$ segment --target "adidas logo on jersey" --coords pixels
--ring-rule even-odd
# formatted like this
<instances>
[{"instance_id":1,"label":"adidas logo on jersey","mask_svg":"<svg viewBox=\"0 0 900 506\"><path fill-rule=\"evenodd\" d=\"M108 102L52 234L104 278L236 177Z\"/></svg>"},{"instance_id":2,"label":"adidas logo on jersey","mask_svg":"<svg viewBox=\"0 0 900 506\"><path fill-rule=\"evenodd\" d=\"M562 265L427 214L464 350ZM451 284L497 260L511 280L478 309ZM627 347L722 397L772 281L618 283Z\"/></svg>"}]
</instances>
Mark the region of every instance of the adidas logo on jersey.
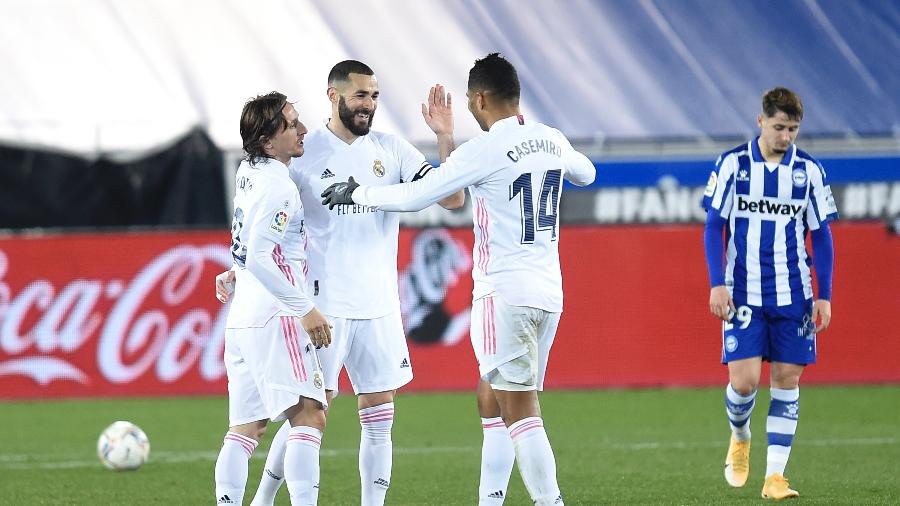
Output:
<instances>
[{"instance_id":1,"label":"adidas logo on jersey","mask_svg":"<svg viewBox=\"0 0 900 506\"><path fill-rule=\"evenodd\" d=\"M406 368L411 367L407 358L405 358L401 361L400 368Z\"/></svg>"},{"instance_id":2,"label":"adidas logo on jersey","mask_svg":"<svg viewBox=\"0 0 900 506\"><path fill-rule=\"evenodd\" d=\"M499 490L488 494L487 498L497 498L501 499L505 496L504 495L502 490Z\"/></svg>"},{"instance_id":3,"label":"adidas logo on jersey","mask_svg":"<svg viewBox=\"0 0 900 506\"><path fill-rule=\"evenodd\" d=\"M320 178L320 179L324 179L332 177L335 177L335 174L327 168L326 169L322 174Z\"/></svg>"}]
</instances>

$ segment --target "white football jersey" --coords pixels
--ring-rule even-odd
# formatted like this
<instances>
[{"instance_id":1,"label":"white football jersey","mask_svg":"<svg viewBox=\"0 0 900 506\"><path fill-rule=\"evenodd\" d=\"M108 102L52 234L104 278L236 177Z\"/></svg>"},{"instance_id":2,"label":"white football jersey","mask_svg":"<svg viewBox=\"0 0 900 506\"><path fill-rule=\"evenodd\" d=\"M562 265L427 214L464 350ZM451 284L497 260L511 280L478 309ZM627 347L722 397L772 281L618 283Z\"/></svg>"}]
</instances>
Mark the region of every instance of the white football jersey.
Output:
<instances>
[{"instance_id":1,"label":"white football jersey","mask_svg":"<svg viewBox=\"0 0 900 506\"><path fill-rule=\"evenodd\" d=\"M388 186L362 186L353 193L354 202L388 211L416 211L467 186L472 197L475 240L473 255L474 299L496 292L512 305L532 307L561 313L563 298L558 252L559 228L559 205L563 178L577 185L591 184L595 176L595 167L583 154L576 152L562 133L541 123L526 122L519 114L494 123L489 130L458 147L443 164L426 178L407 184Z\"/></svg>"},{"instance_id":2,"label":"white football jersey","mask_svg":"<svg viewBox=\"0 0 900 506\"><path fill-rule=\"evenodd\" d=\"M226 322L226 328L262 327L275 315L302 317L315 307L306 293L305 269L306 265L304 218L303 207L296 187L290 179L287 166L274 159L265 159L253 165L244 160L237 171L231 248L236 276L235 292Z\"/></svg>"},{"instance_id":3,"label":"white football jersey","mask_svg":"<svg viewBox=\"0 0 900 506\"><path fill-rule=\"evenodd\" d=\"M348 145L323 125L307 134L304 140L306 155L292 160L289 173L298 188L306 213L309 261L308 289L315 304L327 315L355 319L369 319L378 318L399 310L397 255L399 218L396 214L361 205L342 205L330 210L321 204L321 193L333 183L347 180L351 176L364 185L386 185L415 180L433 169L423 155L407 141L393 135L373 131Z\"/></svg>"}]
</instances>

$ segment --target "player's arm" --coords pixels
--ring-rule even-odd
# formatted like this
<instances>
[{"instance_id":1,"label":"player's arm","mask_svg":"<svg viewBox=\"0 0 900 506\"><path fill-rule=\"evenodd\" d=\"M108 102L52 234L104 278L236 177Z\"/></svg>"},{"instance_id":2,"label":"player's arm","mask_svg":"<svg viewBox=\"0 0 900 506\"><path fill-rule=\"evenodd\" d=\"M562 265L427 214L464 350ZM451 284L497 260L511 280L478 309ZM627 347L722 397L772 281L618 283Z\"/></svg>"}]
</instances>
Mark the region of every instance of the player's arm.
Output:
<instances>
[{"instance_id":1,"label":"player's arm","mask_svg":"<svg viewBox=\"0 0 900 506\"><path fill-rule=\"evenodd\" d=\"M333 184L322 193L323 204L332 207L341 204L359 204L378 207L386 211L418 211L482 179L496 168L497 163L485 156L489 147L484 144L480 137L469 141L456 150L438 170L434 170L429 176L412 182L385 186L361 186L351 177L349 181Z\"/></svg>"},{"instance_id":2,"label":"player's arm","mask_svg":"<svg viewBox=\"0 0 900 506\"><path fill-rule=\"evenodd\" d=\"M562 149L562 158L565 165L565 169L563 175L566 180L578 186L585 186L593 183L596 177L596 168L593 163L583 154L574 149L568 139L559 131L555 130L558 137L558 142Z\"/></svg>"},{"instance_id":3,"label":"player's arm","mask_svg":"<svg viewBox=\"0 0 900 506\"><path fill-rule=\"evenodd\" d=\"M565 179L578 186L584 186L592 184L596 177L596 169L593 163L583 154L573 149L569 149L563 155L566 166L566 170L564 171Z\"/></svg>"},{"instance_id":4,"label":"player's arm","mask_svg":"<svg viewBox=\"0 0 900 506\"><path fill-rule=\"evenodd\" d=\"M838 218L838 213L831 190L828 184L824 168L817 162L807 163L807 174L810 179L810 191L811 197L806 216L806 221L810 231L814 266L818 288L818 296L813 304L812 319L816 324L815 333L823 331L830 325L831 317L831 296L834 255L833 241L829 222Z\"/></svg>"},{"instance_id":5,"label":"player's arm","mask_svg":"<svg viewBox=\"0 0 900 506\"><path fill-rule=\"evenodd\" d=\"M452 112L452 98L449 92L445 92L444 86L437 84L430 89L427 103L422 103L422 114L426 123L436 135L441 165L445 162L456 146L453 135L454 126ZM446 209L454 209L461 208L465 203L465 190L461 190L437 202Z\"/></svg>"},{"instance_id":6,"label":"player's arm","mask_svg":"<svg viewBox=\"0 0 900 506\"><path fill-rule=\"evenodd\" d=\"M833 241L829 224L826 220L817 230L811 231L811 241L813 253L813 260L818 286L818 296L813 305L812 319L816 324L815 333L823 331L829 326L831 318L831 297L834 256Z\"/></svg>"},{"instance_id":7,"label":"player's arm","mask_svg":"<svg viewBox=\"0 0 900 506\"><path fill-rule=\"evenodd\" d=\"M284 207L283 202L295 202L297 197L286 191L281 194L268 196L265 202L275 204L261 207L255 214L253 221L249 224L249 235L246 242L247 252L245 267L275 298L279 308L301 319L301 323L315 346L327 346L331 342L330 326L324 316L316 308L306 293L304 286L296 280L291 281L289 268L280 252L280 246L284 236L286 227L291 218L290 213L296 211L297 206ZM286 217L278 217L278 213L286 213Z\"/></svg>"},{"instance_id":8,"label":"player's arm","mask_svg":"<svg viewBox=\"0 0 900 506\"><path fill-rule=\"evenodd\" d=\"M709 303L711 313L724 321L730 321L730 314L736 311L734 303L725 285L723 262L724 243L723 232L727 222L715 209L709 209L704 229L704 246L711 289Z\"/></svg>"},{"instance_id":9,"label":"player's arm","mask_svg":"<svg viewBox=\"0 0 900 506\"><path fill-rule=\"evenodd\" d=\"M723 262L724 258L724 240L723 235L724 229L727 225L730 213L732 184L734 157L728 157L724 159L720 157L717 161L716 170L712 172L701 204L707 211L707 217L704 229L704 246L710 284L709 308L712 314L723 321L730 321L736 308L730 293L725 285Z\"/></svg>"}]
</instances>

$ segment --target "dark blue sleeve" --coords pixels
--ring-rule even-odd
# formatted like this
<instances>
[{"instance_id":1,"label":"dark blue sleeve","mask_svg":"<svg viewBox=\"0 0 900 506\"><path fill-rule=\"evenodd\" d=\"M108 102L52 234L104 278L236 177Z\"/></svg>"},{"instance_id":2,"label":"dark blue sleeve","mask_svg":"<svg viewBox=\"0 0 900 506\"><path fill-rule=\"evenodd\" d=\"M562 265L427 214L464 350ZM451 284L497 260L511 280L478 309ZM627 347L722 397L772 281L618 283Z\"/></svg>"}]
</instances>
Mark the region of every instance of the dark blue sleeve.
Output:
<instances>
[{"instance_id":1,"label":"dark blue sleeve","mask_svg":"<svg viewBox=\"0 0 900 506\"><path fill-rule=\"evenodd\" d=\"M723 230L726 224L726 220L719 215L716 209L711 208L707 213L707 217L704 230L704 244L711 288L725 284L723 265L724 242L723 235Z\"/></svg>"},{"instance_id":2,"label":"dark blue sleeve","mask_svg":"<svg viewBox=\"0 0 900 506\"><path fill-rule=\"evenodd\" d=\"M811 231L811 239L813 254L813 262L816 274L818 285L818 299L826 300L830 301L832 293L832 279L834 260L834 252L832 235L830 230L829 223L826 221L821 223L819 229Z\"/></svg>"}]
</instances>

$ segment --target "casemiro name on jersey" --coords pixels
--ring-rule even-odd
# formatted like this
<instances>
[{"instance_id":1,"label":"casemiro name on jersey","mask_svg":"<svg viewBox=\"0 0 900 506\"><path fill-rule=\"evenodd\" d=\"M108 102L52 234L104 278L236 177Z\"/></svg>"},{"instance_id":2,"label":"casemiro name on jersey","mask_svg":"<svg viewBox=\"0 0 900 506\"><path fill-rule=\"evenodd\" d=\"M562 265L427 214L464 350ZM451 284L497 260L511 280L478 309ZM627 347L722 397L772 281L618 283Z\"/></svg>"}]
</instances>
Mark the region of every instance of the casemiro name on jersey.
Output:
<instances>
[{"instance_id":1,"label":"casemiro name on jersey","mask_svg":"<svg viewBox=\"0 0 900 506\"><path fill-rule=\"evenodd\" d=\"M551 141L546 139L530 139L512 147L506 154L508 158L514 162L518 162L521 158L530 154L539 153L547 153L552 154L558 157L562 157L562 148Z\"/></svg>"}]
</instances>

